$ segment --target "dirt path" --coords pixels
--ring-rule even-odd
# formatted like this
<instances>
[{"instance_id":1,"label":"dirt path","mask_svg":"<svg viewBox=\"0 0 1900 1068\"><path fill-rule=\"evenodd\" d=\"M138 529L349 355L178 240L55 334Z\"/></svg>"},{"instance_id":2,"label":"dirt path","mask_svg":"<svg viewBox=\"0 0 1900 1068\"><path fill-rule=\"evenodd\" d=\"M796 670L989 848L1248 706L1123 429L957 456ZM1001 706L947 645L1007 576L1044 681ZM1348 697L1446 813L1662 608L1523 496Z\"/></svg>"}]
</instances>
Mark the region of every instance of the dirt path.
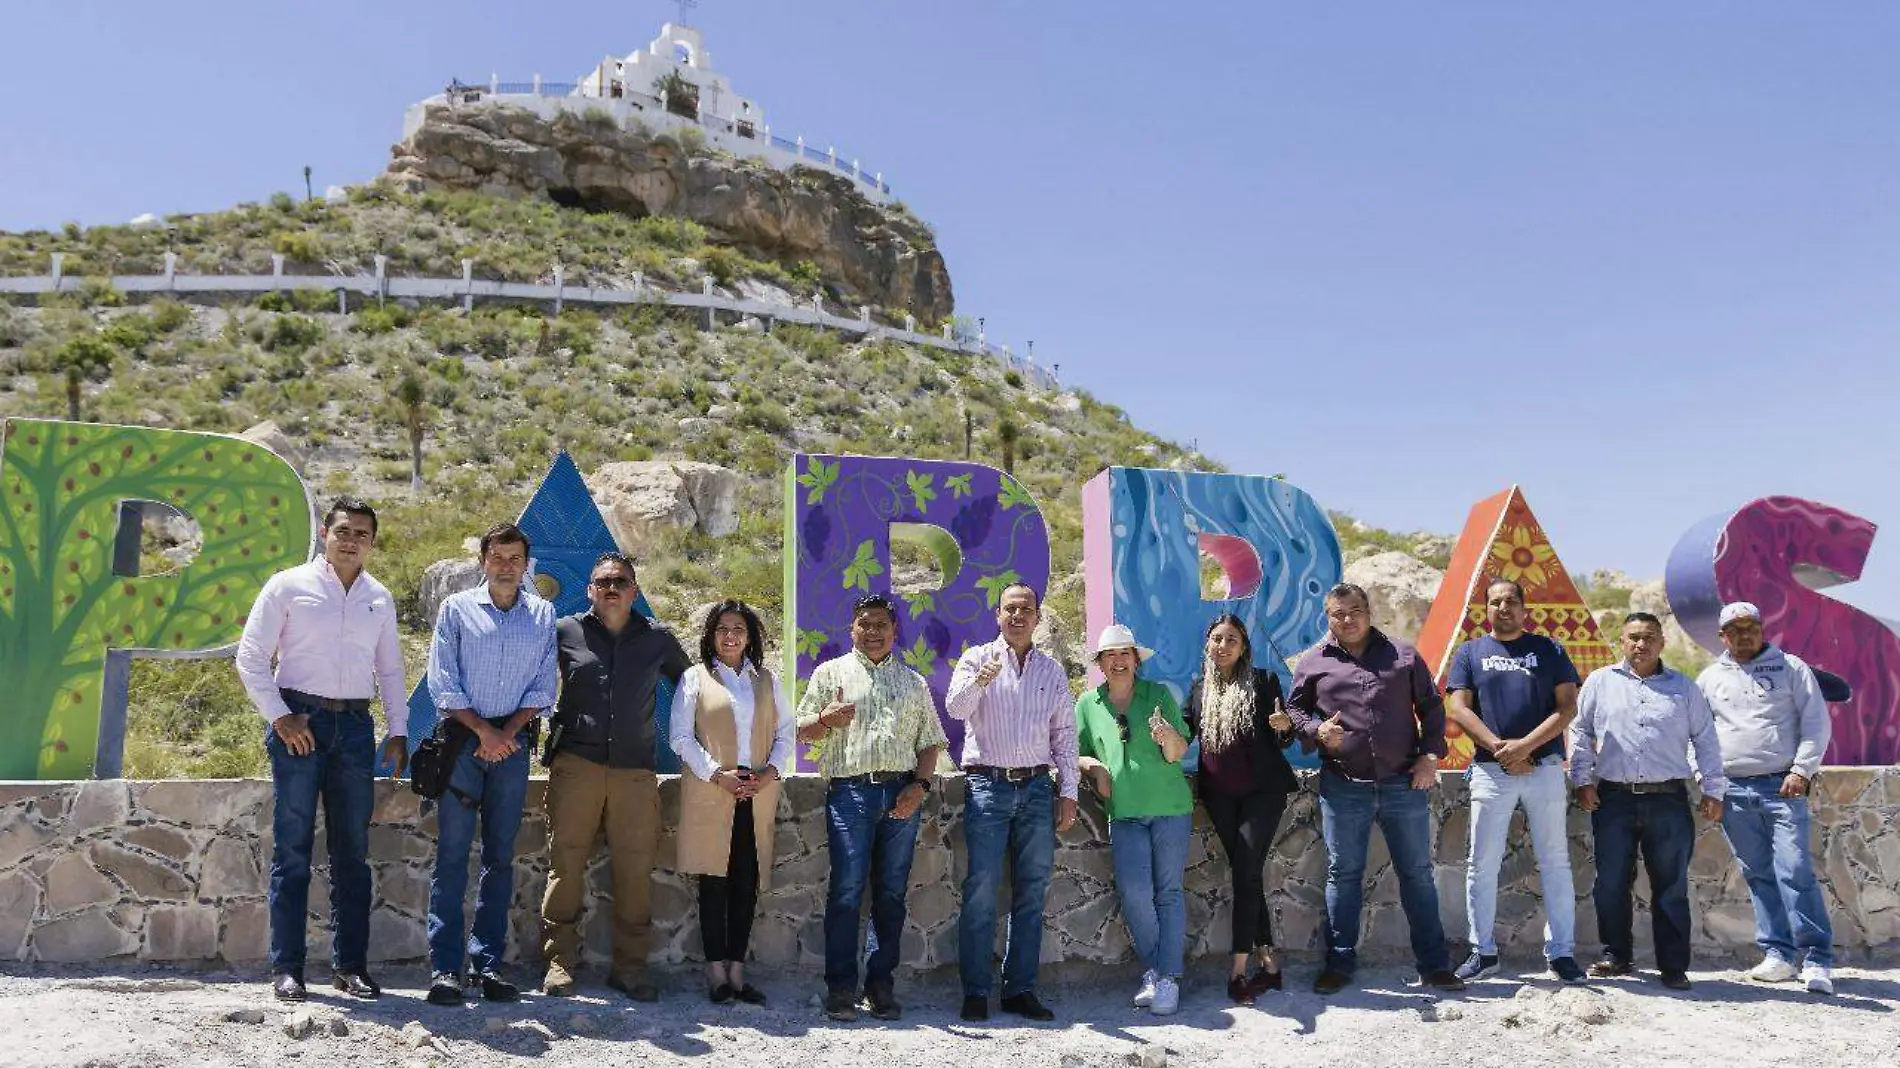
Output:
<instances>
[{"instance_id":1,"label":"dirt path","mask_svg":"<svg viewBox=\"0 0 1900 1068\"><path fill-rule=\"evenodd\" d=\"M1052 982L1043 993L1060 1015L1053 1025L1022 1025L1000 1014L985 1026L958 1021L953 976L899 984L907 1015L898 1023L828 1024L814 1005L815 976L753 975L774 998L768 1008L708 1005L693 972L672 973L662 1002L636 1006L591 983L574 1000L527 996L518 1004L443 1010L422 1003L420 969L387 970L391 991L374 1004L314 995L304 1038L286 1035L285 1014L254 975L147 969L10 968L0 972L0 1064L22 1068L167 1068L270 1065L425 1066L670 1064L731 1062L762 1068L912 1068L981 1065L985 1068L1105 1068L1120 1066L1448 1064L1464 1068L1520 1068L1588 1062L1628 1068L1677 1064L1838 1066L1900 1064L1900 970L1842 969L1832 999L1747 982L1732 971L1696 972L1693 992L1673 995L1650 980L1622 980L1565 990L1541 979L1487 981L1465 995L1437 998L1405 984L1401 968L1367 968L1354 990L1323 1000L1304 990L1313 967L1295 962L1293 991L1267 996L1253 1009L1232 1008L1222 999L1219 972L1195 972L1179 1015L1160 1019L1126 1006L1133 979L1120 973Z\"/></svg>"}]
</instances>

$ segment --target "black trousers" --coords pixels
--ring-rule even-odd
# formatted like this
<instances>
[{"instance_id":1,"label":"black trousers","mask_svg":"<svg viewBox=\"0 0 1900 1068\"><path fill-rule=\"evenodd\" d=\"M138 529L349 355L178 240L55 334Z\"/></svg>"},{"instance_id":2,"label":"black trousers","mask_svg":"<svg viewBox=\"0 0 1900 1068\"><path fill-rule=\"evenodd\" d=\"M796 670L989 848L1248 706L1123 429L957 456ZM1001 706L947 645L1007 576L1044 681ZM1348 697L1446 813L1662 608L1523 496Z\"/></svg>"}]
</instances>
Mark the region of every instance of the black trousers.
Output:
<instances>
[{"instance_id":1,"label":"black trousers","mask_svg":"<svg viewBox=\"0 0 1900 1068\"><path fill-rule=\"evenodd\" d=\"M1264 867L1286 805L1286 795L1274 792L1258 792L1242 795L1227 795L1211 789L1204 791L1202 799L1229 861L1234 895L1232 920L1231 953L1241 954L1274 944L1270 912L1265 901Z\"/></svg>"},{"instance_id":2,"label":"black trousers","mask_svg":"<svg viewBox=\"0 0 1900 1068\"><path fill-rule=\"evenodd\" d=\"M707 962L743 962L746 958L757 901L759 879L752 799L738 801L734 812L727 876L700 876L698 896L703 951Z\"/></svg>"},{"instance_id":3,"label":"black trousers","mask_svg":"<svg viewBox=\"0 0 1900 1068\"><path fill-rule=\"evenodd\" d=\"M1690 963L1691 916L1687 875L1697 833L1686 791L1638 794L1599 788L1600 805L1592 815L1596 869L1593 898L1606 955L1622 963L1633 963L1633 914L1632 893L1639 854L1649 879L1653 936L1658 968L1664 972L1686 972Z\"/></svg>"}]
</instances>

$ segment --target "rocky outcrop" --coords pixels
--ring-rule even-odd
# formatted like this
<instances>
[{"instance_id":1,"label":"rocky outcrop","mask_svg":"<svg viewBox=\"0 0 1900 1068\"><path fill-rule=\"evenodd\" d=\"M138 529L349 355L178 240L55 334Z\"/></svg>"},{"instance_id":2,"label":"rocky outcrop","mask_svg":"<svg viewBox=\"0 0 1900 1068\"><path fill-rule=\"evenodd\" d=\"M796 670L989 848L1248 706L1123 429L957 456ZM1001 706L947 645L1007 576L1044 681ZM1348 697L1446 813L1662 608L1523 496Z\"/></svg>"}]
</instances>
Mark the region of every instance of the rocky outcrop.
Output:
<instances>
[{"instance_id":1,"label":"rocky outcrop","mask_svg":"<svg viewBox=\"0 0 1900 1068\"><path fill-rule=\"evenodd\" d=\"M483 582L484 576L480 566L474 559L464 557L436 561L425 569L418 587L418 618L431 627L437 618L441 602L454 593L473 588Z\"/></svg>"},{"instance_id":2,"label":"rocky outcrop","mask_svg":"<svg viewBox=\"0 0 1900 1068\"><path fill-rule=\"evenodd\" d=\"M416 133L395 148L388 174L411 189L438 187L471 190L502 196L545 196L558 203L633 216L663 215L689 218L737 246L780 260L811 260L826 278L840 285L845 302L906 310L927 322L951 315L954 305L948 270L926 227L907 214L873 204L848 179L818 169L797 167L788 172L759 163L716 154L691 155L673 138L563 113L551 120L518 106L429 106Z\"/></svg>"},{"instance_id":3,"label":"rocky outcrop","mask_svg":"<svg viewBox=\"0 0 1900 1068\"><path fill-rule=\"evenodd\" d=\"M275 421L267 420L251 426L236 436L266 448L288 463L300 476L307 475L307 451L296 445Z\"/></svg>"},{"instance_id":4,"label":"rocky outcrop","mask_svg":"<svg viewBox=\"0 0 1900 1068\"><path fill-rule=\"evenodd\" d=\"M1408 641L1416 639L1444 577L1443 573L1402 552L1386 551L1362 558L1348 565L1343 572L1345 581L1365 587L1369 598L1373 624L1388 635Z\"/></svg>"},{"instance_id":5,"label":"rocky outcrop","mask_svg":"<svg viewBox=\"0 0 1900 1068\"><path fill-rule=\"evenodd\" d=\"M627 461L605 464L586 476L587 484L618 544L637 559L654 547L665 528L691 529L712 537L722 537L738 530L737 499L742 480L736 472L713 464L685 461Z\"/></svg>"}]
</instances>

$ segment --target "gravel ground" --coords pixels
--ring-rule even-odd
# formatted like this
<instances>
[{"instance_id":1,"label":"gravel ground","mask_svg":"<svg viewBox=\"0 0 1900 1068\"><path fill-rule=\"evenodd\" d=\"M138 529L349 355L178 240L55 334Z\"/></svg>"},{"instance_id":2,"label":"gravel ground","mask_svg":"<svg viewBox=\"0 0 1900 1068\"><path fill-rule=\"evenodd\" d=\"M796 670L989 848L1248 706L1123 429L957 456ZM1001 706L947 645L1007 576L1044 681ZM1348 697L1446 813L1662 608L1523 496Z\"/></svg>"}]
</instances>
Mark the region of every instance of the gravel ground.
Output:
<instances>
[{"instance_id":1,"label":"gravel ground","mask_svg":"<svg viewBox=\"0 0 1900 1068\"><path fill-rule=\"evenodd\" d=\"M1127 1006L1134 978L1121 971L1070 973L1045 984L1044 996L1060 1015L1051 1025L1023 1024L997 1013L988 1024L966 1025L957 1018L958 991L952 974L899 982L903 1021L830 1025L815 1006L816 977L755 971L751 977L773 997L767 1007L709 1005L694 969L664 973L667 993L658 1004L635 1005L591 981L571 1000L527 995L517 1004L440 1009L424 1003L420 968L384 969L388 992L377 1002L354 1002L316 988L301 1022L272 1000L257 974L111 966L88 969L12 966L0 970L0 1064L20 1068L151 1068L272 1065L421 1066L668 1064L715 1058L753 1065L883 1068L982 1064L986 1068L1107 1068L1117 1066L1445 1064L1523 1068L1588 1061L1625 1067L1680 1064L1841 1066L1900 1064L1900 969L1841 969L1834 998L1812 996L1790 985L1753 985L1731 970L1693 972L1697 987L1686 995L1666 992L1650 976L1565 989L1541 978L1506 978L1478 984L1468 994L1436 997L1407 984L1399 967L1365 967L1355 988L1325 1000L1308 992L1313 964L1295 961L1290 992L1267 995L1252 1009L1225 1004L1218 970L1193 973L1179 1015L1161 1019ZM303 1038L287 1035L287 1023L308 1029Z\"/></svg>"}]
</instances>

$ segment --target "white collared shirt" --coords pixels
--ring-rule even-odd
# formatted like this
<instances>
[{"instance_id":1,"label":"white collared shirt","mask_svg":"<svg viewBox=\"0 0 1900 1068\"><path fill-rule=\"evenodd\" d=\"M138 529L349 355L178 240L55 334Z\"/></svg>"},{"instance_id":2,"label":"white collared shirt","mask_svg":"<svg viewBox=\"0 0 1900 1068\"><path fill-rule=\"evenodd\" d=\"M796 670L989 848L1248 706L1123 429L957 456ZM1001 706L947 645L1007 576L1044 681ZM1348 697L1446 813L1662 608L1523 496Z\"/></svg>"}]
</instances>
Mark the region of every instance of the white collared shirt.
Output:
<instances>
[{"instance_id":1,"label":"white collared shirt","mask_svg":"<svg viewBox=\"0 0 1900 1068\"><path fill-rule=\"evenodd\" d=\"M776 715L771 752L764 764L754 764L751 748L758 670L748 661L742 662L742 672L736 673L722 662L714 661L708 668L714 672L718 682L732 694L737 764L757 769L769 764L787 775L792 769L795 721L776 676L772 679L772 700ZM700 779L710 781L719 768L695 733L699 691L699 672L689 670L683 675L674 695L668 728L669 744L687 768Z\"/></svg>"},{"instance_id":2,"label":"white collared shirt","mask_svg":"<svg viewBox=\"0 0 1900 1068\"><path fill-rule=\"evenodd\" d=\"M279 572L267 581L247 616L236 654L236 668L246 690L264 719L272 722L290 712L278 690L291 689L330 699L383 699L389 737L407 736L407 696L394 600L385 586L363 571L347 591L327 560L320 556L307 563Z\"/></svg>"}]
</instances>

